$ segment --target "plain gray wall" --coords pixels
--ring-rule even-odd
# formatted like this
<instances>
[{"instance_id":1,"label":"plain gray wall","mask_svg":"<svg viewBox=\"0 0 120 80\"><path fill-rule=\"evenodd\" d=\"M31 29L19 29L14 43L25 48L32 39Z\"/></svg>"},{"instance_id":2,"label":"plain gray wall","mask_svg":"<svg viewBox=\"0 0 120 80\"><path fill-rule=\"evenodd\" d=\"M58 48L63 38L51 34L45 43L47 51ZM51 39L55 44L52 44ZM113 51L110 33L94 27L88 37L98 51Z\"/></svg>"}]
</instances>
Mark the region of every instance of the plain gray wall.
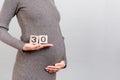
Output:
<instances>
[{"instance_id":1,"label":"plain gray wall","mask_svg":"<svg viewBox=\"0 0 120 80\"><path fill-rule=\"evenodd\" d=\"M120 80L120 0L56 0L56 5L58 8L61 14L61 24L60 22L62 32L65 38L66 49L67 51L68 65L67 69L63 70L58 73L57 80ZM15 59L16 53L17 50L1 42L0 45L0 80L11 80L12 75L12 71ZM15 17L11 22L10 27L10 34L16 37L19 38L20 34L20 29L17 23L17 21ZM1 7L4 0L0 0L0 5Z\"/></svg>"}]
</instances>

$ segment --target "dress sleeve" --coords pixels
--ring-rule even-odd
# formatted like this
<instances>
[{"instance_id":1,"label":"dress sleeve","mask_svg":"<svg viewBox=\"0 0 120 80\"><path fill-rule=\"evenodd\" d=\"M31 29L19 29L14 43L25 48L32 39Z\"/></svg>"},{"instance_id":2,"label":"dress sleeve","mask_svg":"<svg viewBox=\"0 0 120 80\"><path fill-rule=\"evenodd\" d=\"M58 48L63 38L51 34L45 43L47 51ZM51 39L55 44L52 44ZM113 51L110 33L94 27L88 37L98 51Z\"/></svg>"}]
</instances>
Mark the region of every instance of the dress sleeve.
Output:
<instances>
[{"instance_id":1,"label":"dress sleeve","mask_svg":"<svg viewBox=\"0 0 120 80\"><path fill-rule=\"evenodd\" d=\"M9 24L12 18L15 16L17 7L18 5L18 0L5 0L3 4L3 6L0 12L0 40L5 43L17 49L22 50L23 46L24 46L24 42L22 42L22 41L15 38L8 33L9 28Z\"/></svg>"}]
</instances>

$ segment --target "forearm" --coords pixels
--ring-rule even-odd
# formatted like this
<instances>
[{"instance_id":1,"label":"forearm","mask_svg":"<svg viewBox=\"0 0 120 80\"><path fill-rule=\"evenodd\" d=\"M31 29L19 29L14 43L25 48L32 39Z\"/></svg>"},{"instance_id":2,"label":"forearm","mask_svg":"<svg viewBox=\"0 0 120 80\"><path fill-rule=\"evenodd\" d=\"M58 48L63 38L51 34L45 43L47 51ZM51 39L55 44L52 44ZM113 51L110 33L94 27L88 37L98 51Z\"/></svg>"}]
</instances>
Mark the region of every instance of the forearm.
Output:
<instances>
[{"instance_id":1,"label":"forearm","mask_svg":"<svg viewBox=\"0 0 120 80\"><path fill-rule=\"evenodd\" d=\"M8 33L8 30L2 27L0 27L0 40L5 43L17 49L22 50L23 46L24 46L24 42L21 41L15 38Z\"/></svg>"}]
</instances>

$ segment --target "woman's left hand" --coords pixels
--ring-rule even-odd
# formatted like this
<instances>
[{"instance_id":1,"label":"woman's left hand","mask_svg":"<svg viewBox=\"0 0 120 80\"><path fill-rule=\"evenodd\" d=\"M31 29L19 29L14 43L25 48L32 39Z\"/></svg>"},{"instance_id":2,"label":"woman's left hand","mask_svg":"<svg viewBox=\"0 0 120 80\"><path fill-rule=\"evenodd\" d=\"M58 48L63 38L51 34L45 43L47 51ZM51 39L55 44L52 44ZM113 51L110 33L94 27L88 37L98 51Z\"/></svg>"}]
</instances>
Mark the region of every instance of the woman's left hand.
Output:
<instances>
[{"instance_id":1,"label":"woman's left hand","mask_svg":"<svg viewBox=\"0 0 120 80\"><path fill-rule=\"evenodd\" d=\"M61 63L56 63L55 66L51 66L49 65L45 68L47 72L51 73L55 73L64 68L65 66L65 62L63 61L59 62Z\"/></svg>"}]
</instances>

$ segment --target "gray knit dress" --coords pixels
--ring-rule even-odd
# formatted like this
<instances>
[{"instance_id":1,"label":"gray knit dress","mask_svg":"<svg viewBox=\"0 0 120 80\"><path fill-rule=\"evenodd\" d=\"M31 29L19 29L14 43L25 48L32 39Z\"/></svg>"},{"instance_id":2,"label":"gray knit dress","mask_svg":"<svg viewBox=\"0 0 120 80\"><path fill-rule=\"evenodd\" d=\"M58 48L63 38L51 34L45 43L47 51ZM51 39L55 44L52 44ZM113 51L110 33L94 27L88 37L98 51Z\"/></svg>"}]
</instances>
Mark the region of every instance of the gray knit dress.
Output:
<instances>
[{"instance_id":1,"label":"gray knit dress","mask_svg":"<svg viewBox=\"0 0 120 80\"><path fill-rule=\"evenodd\" d=\"M56 78L56 73L51 74L45 71L45 67L49 65L54 65L54 64L63 60L66 62L66 57L65 50L64 39L61 33L59 25L60 17L58 10L57 10L53 0L5 0L1 11L0 14L0 40L9 45L17 49L18 49L16 60L13 72L13 76L12 80L55 80ZM30 34L31 35L48 35L48 42L54 45L53 47L45 48L40 50L34 51L22 51L22 49L25 43L29 43ZM9 28L9 24L11 20L14 16L16 16L18 20L18 22L20 26L22 35L21 36L21 40L19 40L15 38L8 33Z\"/></svg>"}]
</instances>

